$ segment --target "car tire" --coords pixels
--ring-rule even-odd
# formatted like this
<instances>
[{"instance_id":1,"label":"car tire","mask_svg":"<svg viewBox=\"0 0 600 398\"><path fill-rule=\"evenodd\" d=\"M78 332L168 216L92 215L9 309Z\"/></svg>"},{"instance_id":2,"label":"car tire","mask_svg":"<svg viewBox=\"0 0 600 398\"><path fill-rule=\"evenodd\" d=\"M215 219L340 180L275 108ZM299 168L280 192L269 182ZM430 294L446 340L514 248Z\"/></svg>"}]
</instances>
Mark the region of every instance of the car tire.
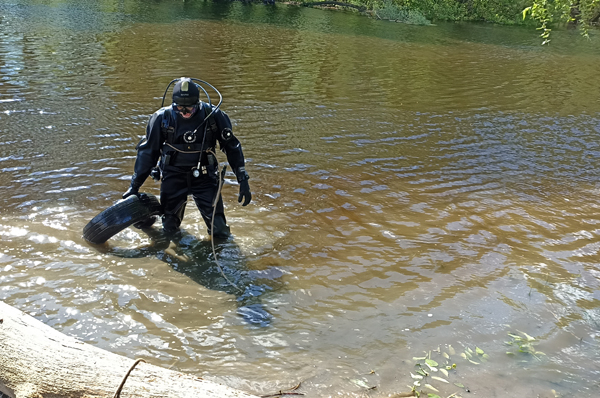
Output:
<instances>
[{"instance_id":1,"label":"car tire","mask_svg":"<svg viewBox=\"0 0 600 398\"><path fill-rule=\"evenodd\" d=\"M83 229L83 238L87 241L94 244L102 244L115 235L128 227L133 225L139 228L149 228L156 220L156 216L161 214L161 207L159 201L154 195L140 193L138 196L132 195L125 199L118 202L112 206L106 209L92 219Z\"/></svg>"}]
</instances>

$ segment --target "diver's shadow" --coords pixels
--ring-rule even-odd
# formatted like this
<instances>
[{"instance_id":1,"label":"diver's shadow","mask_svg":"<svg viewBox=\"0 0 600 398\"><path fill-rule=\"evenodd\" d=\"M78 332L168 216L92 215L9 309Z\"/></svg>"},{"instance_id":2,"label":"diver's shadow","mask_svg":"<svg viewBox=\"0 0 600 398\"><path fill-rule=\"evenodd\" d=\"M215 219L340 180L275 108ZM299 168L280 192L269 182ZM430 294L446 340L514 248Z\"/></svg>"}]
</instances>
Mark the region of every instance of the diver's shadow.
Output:
<instances>
[{"instance_id":1,"label":"diver's shadow","mask_svg":"<svg viewBox=\"0 0 600 398\"><path fill-rule=\"evenodd\" d=\"M237 312L245 322L252 326L261 327L269 326L272 321L273 317L266 309L262 301L264 294L278 288L282 283L278 280L282 275L281 271L267 272L248 269L246 260L241 250L232 237L224 240L215 240L215 249L213 254L212 242L204 240L199 240L193 235L182 229L174 234L167 234L161 228L151 227L142 230L151 239L151 244L142 248L128 249L116 247L104 246L102 251L108 254L126 258L156 257L168 264L172 269L185 275L195 282L209 289L222 291L235 296L238 304Z\"/></svg>"}]
</instances>

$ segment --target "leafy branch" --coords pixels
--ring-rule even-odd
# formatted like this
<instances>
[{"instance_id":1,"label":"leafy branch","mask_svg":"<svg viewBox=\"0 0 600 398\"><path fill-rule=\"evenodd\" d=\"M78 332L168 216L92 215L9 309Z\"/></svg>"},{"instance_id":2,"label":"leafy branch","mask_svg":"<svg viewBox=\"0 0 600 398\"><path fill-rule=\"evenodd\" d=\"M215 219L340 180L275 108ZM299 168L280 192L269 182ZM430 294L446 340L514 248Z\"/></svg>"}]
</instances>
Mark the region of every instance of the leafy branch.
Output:
<instances>
[{"instance_id":1,"label":"leafy branch","mask_svg":"<svg viewBox=\"0 0 600 398\"><path fill-rule=\"evenodd\" d=\"M533 0L533 4L522 11L523 20L529 17L538 22L539 25L537 29L542 31L540 35L544 40L542 45L550 43L551 24L555 23L578 23L582 30L582 34L588 38L588 27L600 14L600 0Z\"/></svg>"}]
</instances>

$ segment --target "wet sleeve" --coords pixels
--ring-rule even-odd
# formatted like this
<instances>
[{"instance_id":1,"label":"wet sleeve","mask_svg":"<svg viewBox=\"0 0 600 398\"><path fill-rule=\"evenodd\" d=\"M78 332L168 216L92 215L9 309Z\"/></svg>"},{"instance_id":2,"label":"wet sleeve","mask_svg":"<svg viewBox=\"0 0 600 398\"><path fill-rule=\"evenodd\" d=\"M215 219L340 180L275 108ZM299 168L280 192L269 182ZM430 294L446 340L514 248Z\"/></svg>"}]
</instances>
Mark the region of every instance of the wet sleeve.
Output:
<instances>
[{"instance_id":1,"label":"wet sleeve","mask_svg":"<svg viewBox=\"0 0 600 398\"><path fill-rule=\"evenodd\" d=\"M217 138L221 149L226 155L227 159L239 182L246 180L249 178L245 168L245 161L241 144L237 137L234 136L232 130L232 125L230 119L226 113L219 110L216 114L216 118L220 136Z\"/></svg>"},{"instance_id":2,"label":"wet sleeve","mask_svg":"<svg viewBox=\"0 0 600 398\"><path fill-rule=\"evenodd\" d=\"M131 184L138 187L142 185L149 175L152 169L156 165L160 155L163 142L161 131L161 125L162 117L160 113L156 112L151 117L146 128L146 135L137 146L137 157L135 162L134 171Z\"/></svg>"}]
</instances>

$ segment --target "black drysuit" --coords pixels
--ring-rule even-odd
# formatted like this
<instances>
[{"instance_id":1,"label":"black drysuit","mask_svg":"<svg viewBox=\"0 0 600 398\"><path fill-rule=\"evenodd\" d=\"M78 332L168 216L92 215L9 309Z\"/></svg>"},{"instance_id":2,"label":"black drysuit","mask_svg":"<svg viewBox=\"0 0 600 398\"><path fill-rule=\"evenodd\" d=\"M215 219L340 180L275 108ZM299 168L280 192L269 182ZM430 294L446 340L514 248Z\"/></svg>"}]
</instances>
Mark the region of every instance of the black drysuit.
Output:
<instances>
[{"instance_id":1,"label":"black drysuit","mask_svg":"<svg viewBox=\"0 0 600 398\"><path fill-rule=\"evenodd\" d=\"M163 226L166 231L174 231L178 229L184 214L187 197L191 194L210 232L214 201L219 185L218 166L215 154L216 142L224 153L239 182L246 179L245 162L240 142L232 133L230 119L224 111L217 110L205 121L206 115L210 113L211 107L205 103L200 103L200 107L191 118L185 119L177 114L173 106L161 108L151 116L146 129L146 136L137 147L138 152L131 186L140 187L156 165L159 158L162 177L161 192L161 202L163 213ZM229 227L226 225L222 197L219 197L214 220L214 236L223 238L229 236Z\"/></svg>"}]
</instances>

